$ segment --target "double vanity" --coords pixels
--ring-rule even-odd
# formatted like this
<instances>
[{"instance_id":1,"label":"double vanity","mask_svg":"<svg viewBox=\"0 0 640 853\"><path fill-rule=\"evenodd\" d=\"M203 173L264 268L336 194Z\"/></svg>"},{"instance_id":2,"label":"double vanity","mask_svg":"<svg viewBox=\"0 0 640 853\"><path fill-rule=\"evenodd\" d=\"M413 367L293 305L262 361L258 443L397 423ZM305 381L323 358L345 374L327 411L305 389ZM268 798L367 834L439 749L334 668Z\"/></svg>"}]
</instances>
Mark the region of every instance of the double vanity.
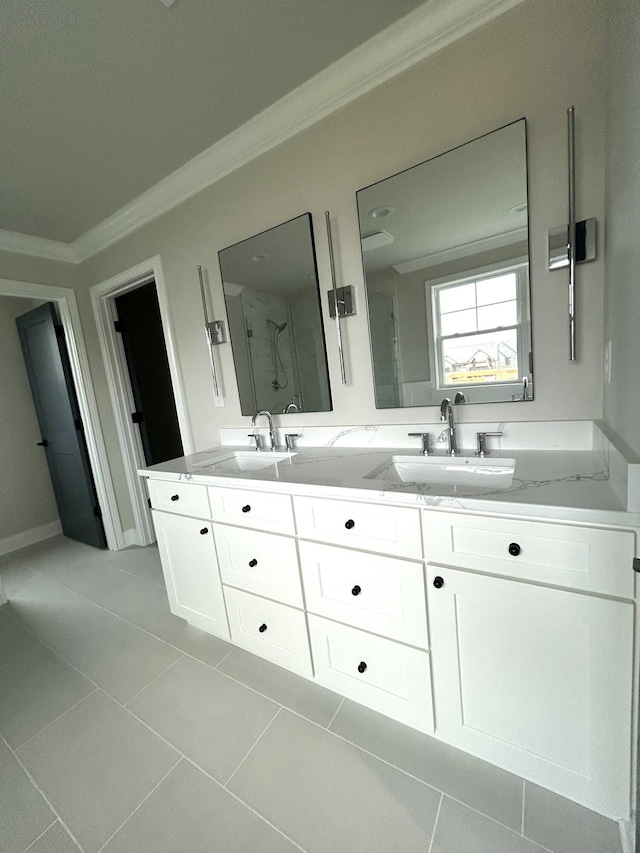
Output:
<instances>
[{"instance_id":1,"label":"double vanity","mask_svg":"<svg viewBox=\"0 0 640 853\"><path fill-rule=\"evenodd\" d=\"M631 789L636 513L629 513L611 479L610 460L592 450L494 450L483 457L467 450L452 458L440 449L428 456L408 437L394 446L372 446L373 427L354 439L370 446L346 446L341 432L324 447L312 446L313 430L302 431L296 449L278 454L233 443L145 469L171 610L192 624L362 704L614 818L629 818ZM231 442L246 431L231 431L223 440Z\"/></svg>"}]
</instances>

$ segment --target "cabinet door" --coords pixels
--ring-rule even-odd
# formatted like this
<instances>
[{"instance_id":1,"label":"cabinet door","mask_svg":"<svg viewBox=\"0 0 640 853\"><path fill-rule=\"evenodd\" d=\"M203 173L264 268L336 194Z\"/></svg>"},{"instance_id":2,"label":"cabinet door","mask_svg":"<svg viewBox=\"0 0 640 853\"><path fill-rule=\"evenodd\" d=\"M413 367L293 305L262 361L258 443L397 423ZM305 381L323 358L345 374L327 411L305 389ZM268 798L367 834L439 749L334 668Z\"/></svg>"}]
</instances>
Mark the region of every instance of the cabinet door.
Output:
<instances>
[{"instance_id":1,"label":"cabinet door","mask_svg":"<svg viewBox=\"0 0 640 853\"><path fill-rule=\"evenodd\" d=\"M632 686L633 604L434 566L427 566L428 598L437 735L450 743L611 817L624 819L629 815Z\"/></svg>"},{"instance_id":2,"label":"cabinet door","mask_svg":"<svg viewBox=\"0 0 640 853\"><path fill-rule=\"evenodd\" d=\"M171 611L196 626L210 633L228 639L229 633L223 596L215 550L211 522L152 511Z\"/></svg>"}]
</instances>

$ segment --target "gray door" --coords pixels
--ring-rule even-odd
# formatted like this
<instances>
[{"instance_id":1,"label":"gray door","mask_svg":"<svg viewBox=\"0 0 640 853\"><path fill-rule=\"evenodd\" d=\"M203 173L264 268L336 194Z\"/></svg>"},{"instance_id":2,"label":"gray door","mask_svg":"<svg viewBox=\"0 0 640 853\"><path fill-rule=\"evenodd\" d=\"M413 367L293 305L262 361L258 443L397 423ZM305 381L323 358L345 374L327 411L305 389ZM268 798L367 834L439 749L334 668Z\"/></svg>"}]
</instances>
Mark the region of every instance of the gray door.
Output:
<instances>
[{"instance_id":1,"label":"gray door","mask_svg":"<svg viewBox=\"0 0 640 853\"><path fill-rule=\"evenodd\" d=\"M40 443L44 448L63 531L66 536L103 549L106 543L99 507L86 447L62 329L57 323L54 304L47 303L15 319L20 339L42 439Z\"/></svg>"}]
</instances>

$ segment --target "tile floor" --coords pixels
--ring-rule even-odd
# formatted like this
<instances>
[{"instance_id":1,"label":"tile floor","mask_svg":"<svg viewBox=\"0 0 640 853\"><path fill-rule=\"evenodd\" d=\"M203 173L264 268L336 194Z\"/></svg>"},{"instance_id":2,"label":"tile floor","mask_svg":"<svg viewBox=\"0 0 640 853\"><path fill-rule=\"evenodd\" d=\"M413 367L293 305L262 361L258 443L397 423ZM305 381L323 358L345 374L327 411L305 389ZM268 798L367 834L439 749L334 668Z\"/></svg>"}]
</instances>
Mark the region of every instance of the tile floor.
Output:
<instances>
[{"instance_id":1,"label":"tile floor","mask_svg":"<svg viewBox=\"0 0 640 853\"><path fill-rule=\"evenodd\" d=\"M0 559L0 570L9 600L0 610L0 850L4 853L176 853L250 853L343 853L622 853L616 824L518 778L383 717L195 629L169 613L157 550L134 548L120 553L100 552L58 536Z\"/></svg>"}]
</instances>

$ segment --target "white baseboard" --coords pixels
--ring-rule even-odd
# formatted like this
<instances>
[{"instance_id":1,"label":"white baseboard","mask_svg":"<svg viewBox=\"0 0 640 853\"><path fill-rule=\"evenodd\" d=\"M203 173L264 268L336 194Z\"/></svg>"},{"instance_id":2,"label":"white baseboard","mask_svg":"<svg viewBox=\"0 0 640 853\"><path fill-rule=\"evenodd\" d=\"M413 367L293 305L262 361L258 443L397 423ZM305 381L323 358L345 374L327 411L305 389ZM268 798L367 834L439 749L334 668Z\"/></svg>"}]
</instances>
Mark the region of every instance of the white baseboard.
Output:
<instances>
[{"instance_id":1,"label":"white baseboard","mask_svg":"<svg viewBox=\"0 0 640 853\"><path fill-rule=\"evenodd\" d=\"M633 838L633 827L631 822L621 820L619 823L621 842L623 853L636 853L635 841Z\"/></svg>"},{"instance_id":2,"label":"white baseboard","mask_svg":"<svg viewBox=\"0 0 640 853\"><path fill-rule=\"evenodd\" d=\"M5 538L0 540L0 556L8 554L27 546L52 537L62 532L61 524L59 520L43 525L42 525Z\"/></svg>"},{"instance_id":3,"label":"white baseboard","mask_svg":"<svg viewBox=\"0 0 640 853\"><path fill-rule=\"evenodd\" d=\"M142 546L148 544L142 541L139 531L135 528L131 528L129 529L123 530L124 544L125 548L132 546Z\"/></svg>"}]
</instances>

